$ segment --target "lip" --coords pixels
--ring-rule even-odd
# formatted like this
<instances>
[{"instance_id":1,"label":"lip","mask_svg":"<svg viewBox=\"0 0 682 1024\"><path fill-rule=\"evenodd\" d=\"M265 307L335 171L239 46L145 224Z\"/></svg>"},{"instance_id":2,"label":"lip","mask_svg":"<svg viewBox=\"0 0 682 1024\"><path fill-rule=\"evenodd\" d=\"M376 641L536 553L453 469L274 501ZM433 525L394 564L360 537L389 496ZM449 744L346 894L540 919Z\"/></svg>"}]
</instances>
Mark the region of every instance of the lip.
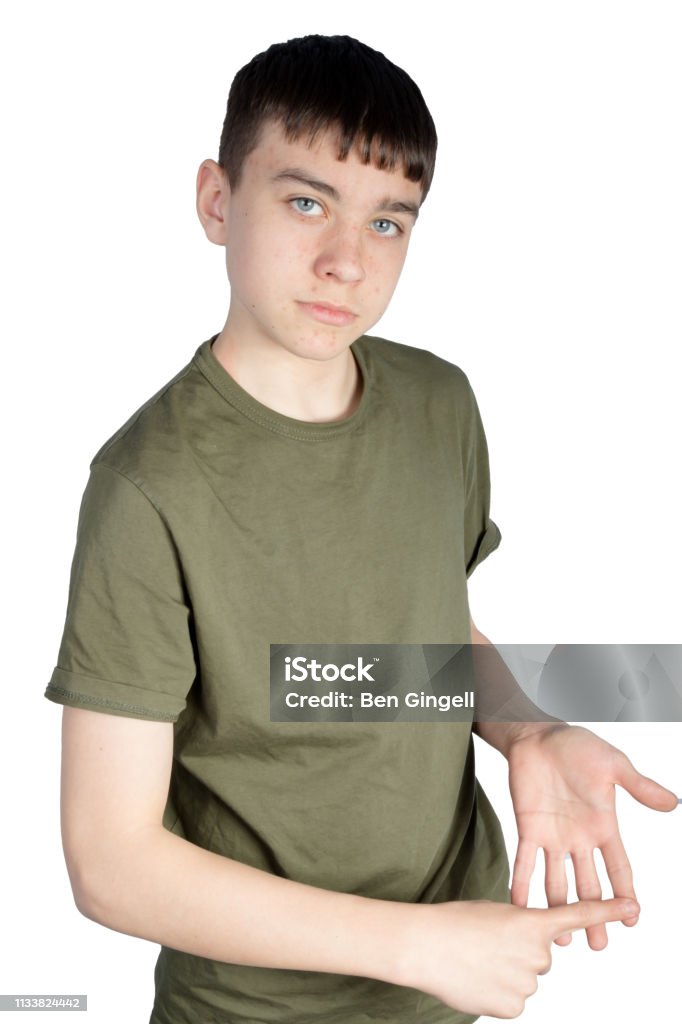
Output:
<instances>
[{"instance_id":1,"label":"lip","mask_svg":"<svg viewBox=\"0 0 682 1024\"><path fill-rule=\"evenodd\" d=\"M327 302L299 302L298 305L311 317L315 320L322 323L333 326L346 326L353 322L356 318L357 314L347 307Z\"/></svg>"}]
</instances>

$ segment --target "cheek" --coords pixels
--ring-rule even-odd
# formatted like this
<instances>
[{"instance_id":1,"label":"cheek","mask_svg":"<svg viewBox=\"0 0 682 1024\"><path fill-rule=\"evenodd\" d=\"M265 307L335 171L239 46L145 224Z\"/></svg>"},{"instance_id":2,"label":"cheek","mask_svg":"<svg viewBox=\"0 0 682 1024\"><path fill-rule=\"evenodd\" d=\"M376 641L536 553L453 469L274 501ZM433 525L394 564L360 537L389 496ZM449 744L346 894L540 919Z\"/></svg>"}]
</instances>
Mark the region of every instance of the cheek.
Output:
<instances>
[{"instance_id":1,"label":"cheek","mask_svg":"<svg viewBox=\"0 0 682 1024\"><path fill-rule=\"evenodd\" d=\"M231 283L232 279L240 282L246 287L272 295L281 290L281 286L295 273L305 255L305 247L299 243L292 241L289 233L276 231L270 223L266 224L264 229L247 219L240 225L241 230L233 235L233 245L227 247L227 265Z\"/></svg>"},{"instance_id":2,"label":"cheek","mask_svg":"<svg viewBox=\"0 0 682 1024\"><path fill-rule=\"evenodd\" d=\"M371 293L379 299L385 297L390 297L398 281L404 262L404 252L399 253L391 252L387 254L374 252L369 255L366 262L366 271Z\"/></svg>"},{"instance_id":3,"label":"cheek","mask_svg":"<svg viewBox=\"0 0 682 1024\"><path fill-rule=\"evenodd\" d=\"M227 245L227 271L231 288L251 305L256 304L260 305L277 292L279 283L286 272L288 258L285 248L275 239L265 237L250 230L233 233L231 244Z\"/></svg>"}]
</instances>

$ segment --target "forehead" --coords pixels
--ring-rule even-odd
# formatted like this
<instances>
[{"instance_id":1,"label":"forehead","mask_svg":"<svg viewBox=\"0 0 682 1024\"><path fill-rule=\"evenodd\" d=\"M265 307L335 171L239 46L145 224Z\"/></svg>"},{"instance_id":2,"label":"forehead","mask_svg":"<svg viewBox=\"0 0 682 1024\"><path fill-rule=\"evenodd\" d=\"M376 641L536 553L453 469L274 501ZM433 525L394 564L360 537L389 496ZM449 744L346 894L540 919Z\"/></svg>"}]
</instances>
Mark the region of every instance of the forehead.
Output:
<instances>
[{"instance_id":1,"label":"forehead","mask_svg":"<svg viewBox=\"0 0 682 1024\"><path fill-rule=\"evenodd\" d=\"M278 122L268 121L263 127L256 146L248 155L245 162L246 177L264 182L275 182L278 175L291 168L301 169L334 187L342 197L346 194L370 199L374 193L384 196L390 194L409 203L420 205L422 197L421 183L408 180L401 165L392 170L382 169L371 163L364 163L357 148L353 147L344 161L338 158L340 146L338 133L332 128L321 132L311 141L305 134L296 140L287 139L282 127Z\"/></svg>"}]
</instances>

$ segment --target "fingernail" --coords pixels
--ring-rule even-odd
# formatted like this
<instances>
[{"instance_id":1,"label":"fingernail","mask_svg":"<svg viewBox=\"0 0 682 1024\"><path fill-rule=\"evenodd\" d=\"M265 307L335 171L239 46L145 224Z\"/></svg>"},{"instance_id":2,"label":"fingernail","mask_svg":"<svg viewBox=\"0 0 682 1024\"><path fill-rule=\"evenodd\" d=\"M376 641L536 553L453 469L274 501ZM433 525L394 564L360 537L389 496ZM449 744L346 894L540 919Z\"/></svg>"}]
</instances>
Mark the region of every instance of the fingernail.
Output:
<instances>
[{"instance_id":1,"label":"fingernail","mask_svg":"<svg viewBox=\"0 0 682 1024\"><path fill-rule=\"evenodd\" d=\"M625 913L629 916L634 916L639 914L640 909L638 903L631 901L627 901L623 909Z\"/></svg>"}]
</instances>

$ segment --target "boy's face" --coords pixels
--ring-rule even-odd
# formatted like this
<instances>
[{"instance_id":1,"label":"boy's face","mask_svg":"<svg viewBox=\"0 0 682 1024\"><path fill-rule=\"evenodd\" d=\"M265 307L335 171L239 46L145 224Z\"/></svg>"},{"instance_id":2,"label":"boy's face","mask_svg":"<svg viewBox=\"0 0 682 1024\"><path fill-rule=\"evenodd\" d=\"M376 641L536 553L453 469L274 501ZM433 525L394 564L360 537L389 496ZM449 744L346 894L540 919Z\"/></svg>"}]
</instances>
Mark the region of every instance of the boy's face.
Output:
<instances>
[{"instance_id":1,"label":"boy's face","mask_svg":"<svg viewBox=\"0 0 682 1024\"><path fill-rule=\"evenodd\" d=\"M278 123L267 123L256 148L247 156L238 188L231 193L225 182L218 204L223 224L215 222L209 237L226 246L231 299L225 334L239 339L239 345L256 342L262 351L275 345L303 358L327 360L339 355L382 316L398 281L421 199L421 186L405 177L401 169L386 171L362 162L353 151L344 162L337 159L337 140L331 132L320 137L311 148L306 141L287 142Z\"/></svg>"}]
</instances>

